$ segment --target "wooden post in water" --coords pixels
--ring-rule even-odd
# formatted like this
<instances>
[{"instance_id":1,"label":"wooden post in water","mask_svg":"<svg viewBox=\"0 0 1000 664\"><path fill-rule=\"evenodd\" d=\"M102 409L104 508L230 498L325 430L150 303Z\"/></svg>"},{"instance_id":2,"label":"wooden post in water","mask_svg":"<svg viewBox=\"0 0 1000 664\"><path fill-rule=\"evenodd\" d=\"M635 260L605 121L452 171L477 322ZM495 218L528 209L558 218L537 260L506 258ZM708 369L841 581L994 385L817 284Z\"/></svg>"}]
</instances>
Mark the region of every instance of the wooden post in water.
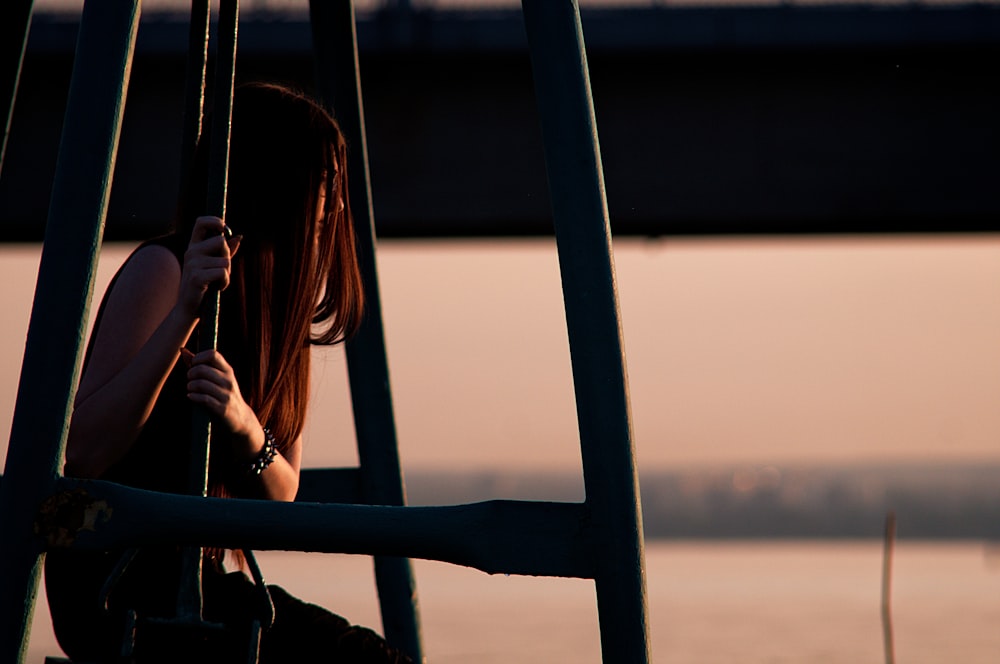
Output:
<instances>
[{"instance_id":1,"label":"wooden post in water","mask_svg":"<svg viewBox=\"0 0 1000 664\"><path fill-rule=\"evenodd\" d=\"M886 517L884 537L882 577L881 600L881 611L885 664L895 664L893 625L891 607L892 572L896 527L896 517L894 511L889 511Z\"/></svg>"},{"instance_id":2,"label":"wooden post in water","mask_svg":"<svg viewBox=\"0 0 1000 664\"><path fill-rule=\"evenodd\" d=\"M0 664L24 662L43 555L43 543L34 533L36 518L54 491L62 468L69 418L75 393L89 306L103 231L139 17L139 0L87 0L83 10L47 224L15 408L0 502Z\"/></svg>"}]
</instances>

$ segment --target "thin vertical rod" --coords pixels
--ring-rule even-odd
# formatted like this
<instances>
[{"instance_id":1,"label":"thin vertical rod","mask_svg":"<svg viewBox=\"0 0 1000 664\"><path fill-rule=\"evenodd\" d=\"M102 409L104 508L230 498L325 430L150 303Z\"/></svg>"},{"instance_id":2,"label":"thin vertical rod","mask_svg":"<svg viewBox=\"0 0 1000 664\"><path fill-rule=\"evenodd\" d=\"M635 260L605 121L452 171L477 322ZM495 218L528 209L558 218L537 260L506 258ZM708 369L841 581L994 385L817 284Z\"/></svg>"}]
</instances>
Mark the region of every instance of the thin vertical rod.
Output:
<instances>
[{"instance_id":1,"label":"thin vertical rod","mask_svg":"<svg viewBox=\"0 0 1000 664\"><path fill-rule=\"evenodd\" d=\"M192 0L189 28L189 37L185 79L183 128L182 133L180 180L182 189L187 184L192 170L197 144L201 134L210 25L210 0Z\"/></svg>"},{"instance_id":2,"label":"thin vertical rod","mask_svg":"<svg viewBox=\"0 0 1000 664\"><path fill-rule=\"evenodd\" d=\"M399 460L375 257L375 232L359 67L354 9L351 0L310 0L310 13L321 97L333 109L349 144L348 164L350 205L355 222L366 301L366 315L359 333L346 345L346 351L359 456L363 495L368 503L383 505L405 505L405 487ZM418 603L412 568L408 559L378 556L374 562L385 636L389 642L407 652L417 662L422 661Z\"/></svg>"},{"instance_id":3,"label":"thin vertical rod","mask_svg":"<svg viewBox=\"0 0 1000 664\"><path fill-rule=\"evenodd\" d=\"M883 635L884 658L886 664L895 664L894 636L891 605L892 585L892 570L896 530L896 517L894 511L889 511L886 518L884 537L881 600L881 612Z\"/></svg>"},{"instance_id":4,"label":"thin vertical rod","mask_svg":"<svg viewBox=\"0 0 1000 664\"><path fill-rule=\"evenodd\" d=\"M570 0L522 0L536 95L541 122L570 344L587 503L595 530L596 588L605 661L644 664L650 660L646 603L642 530L626 372L601 159L578 4Z\"/></svg>"},{"instance_id":5,"label":"thin vertical rod","mask_svg":"<svg viewBox=\"0 0 1000 664\"><path fill-rule=\"evenodd\" d=\"M82 13L62 135L11 432L4 480L0 494L0 598L0 663L24 662L43 554L41 542L32 533L36 514L52 491L61 472L98 256L104 225L139 17L139 1L87 0Z\"/></svg>"},{"instance_id":6,"label":"thin vertical rod","mask_svg":"<svg viewBox=\"0 0 1000 664\"><path fill-rule=\"evenodd\" d=\"M237 43L239 0L221 0L218 27L218 47L213 92L213 108L206 208L207 214L221 217L225 216L229 155L230 132ZM207 496L208 484L208 463L210 451L211 421L208 410L196 406L193 410L191 458L188 490L193 495ZM185 549L182 559L182 578L178 596L177 609L178 617L200 620L202 616L202 550L199 546ZM198 351L215 349L217 344L219 305L219 291L212 289L205 295L198 332Z\"/></svg>"},{"instance_id":7,"label":"thin vertical rod","mask_svg":"<svg viewBox=\"0 0 1000 664\"><path fill-rule=\"evenodd\" d=\"M16 96L31 19L33 0L8 0L0 5L0 23L8 32L4 39L0 39L0 98L6 109L4 130L0 150L0 172L1 172L12 119Z\"/></svg>"},{"instance_id":8,"label":"thin vertical rod","mask_svg":"<svg viewBox=\"0 0 1000 664\"><path fill-rule=\"evenodd\" d=\"M235 77L235 66L238 36L239 8L239 0L221 0L217 39L218 43L213 94L212 141L210 147L209 176L206 205L208 213L220 217L225 215L228 178L230 131L232 112L232 101Z\"/></svg>"}]
</instances>

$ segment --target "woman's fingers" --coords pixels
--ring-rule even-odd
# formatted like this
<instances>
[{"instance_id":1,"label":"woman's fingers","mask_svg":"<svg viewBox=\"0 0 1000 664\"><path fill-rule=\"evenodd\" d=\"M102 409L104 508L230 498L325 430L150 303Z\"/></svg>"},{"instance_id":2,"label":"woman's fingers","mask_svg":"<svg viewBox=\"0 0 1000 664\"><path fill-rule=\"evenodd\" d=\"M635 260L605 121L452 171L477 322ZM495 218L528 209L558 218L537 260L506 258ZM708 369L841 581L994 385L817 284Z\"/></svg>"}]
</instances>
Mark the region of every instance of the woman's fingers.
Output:
<instances>
[{"instance_id":1,"label":"woman's fingers","mask_svg":"<svg viewBox=\"0 0 1000 664\"><path fill-rule=\"evenodd\" d=\"M206 289L210 286L214 286L219 290L224 290L228 287L230 279L230 272L228 267L207 267L200 270L195 277L202 289Z\"/></svg>"},{"instance_id":2,"label":"woman's fingers","mask_svg":"<svg viewBox=\"0 0 1000 664\"><path fill-rule=\"evenodd\" d=\"M190 399L217 407L221 412L216 414L223 414L227 405L230 401L232 393L224 389L220 385L208 380L197 380L188 382L188 394Z\"/></svg>"},{"instance_id":3,"label":"woman's fingers","mask_svg":"<svg viewBox=\"0 0 1000 664\"><path fill-rule=\"evenodd\" d=\"M192 354L187 359L189 368L187 374L188 381L187 386L188 398L192 401L204 405L220 422L224 428L234 433L248 430L248 420L253 417L244 401L232 368L222 355L216 350L209 349L196 354Z\"/></svg>"},{"instance_id":4,"label":"woman's fingers","mask_svg":"<svg viewBox=\"0 0 1000 664\"><path fill-rule=\"evenodd\" d=\"M234 236L231 229L221 218L212 216L203 216L196 219L189 245L195 245L210 242L214 245L225 245L230 253L235 253L235 248L243 236Z\"/></svg>"},{"instance_id":5,"label":"woman's fingers","mask_svg":"<svg viewBox=\"0 0 1000 664\"><path fill-rule=\"evenodd\" d=\"M192 367L188 372L188 380L189 390L195 389L204 391L210 387L217 388L231 392L233 388L233 381L228 375L213 368L203 367Z\"/></svg>"},{"instance_id":6,"label":"woman's fingers","mask_svg":"<svg viewBox=\"0 0 1000 664\"><path fill-rule=\"evenodd\" d=\"M201 216L196 219L192 232L191 241L192 244L214 236L221 236L225 231L225 223L221 218L213 216Z\"/></svg>"},{"instance_id":7,"label":"woman's fingers","mask_svg":"<svg viewBox=\"0 0 1000 664\"><path fill-rule=\"evenodd\" d=\"M218 401L228 401L227 395L239 391L231 368L218 351L210 349L190 356L187 375L189 393L211 396Z\"/></svg>"},{"instance_id":8,"label":"woman's fingers","mask_svg":"<svg viewBox=\"0 0 1000 664\"><path fill-rule=\"evenodd\" d=\"M207 365L223 371L231 372L232 368L221 353L215 349L207 349L191 356L193 365Z\"/></svg>"},{"instance_id":9,"label":"woman's fingers","mask_svg":"<svg viewBox=\"0 0 1000 664\"><path fill-rule=\"evenodd\" d=\"M228 283L228 273L232 252L225 233L228 229L222 219L216 217L206 216L197 218L185 256L185 262L191 264L192 268L210 269L214 271L215 278L209 281L204 281L211 275L201 274L201 280L204 285L217 282L220 288L224 288ZM218 274L218 268L225 269L225 274L220 281Z\"/></svg>"},{"instance_id":10,"label":"woman's fingers","mask_svg":"<svg viewBox=\"0 0 1000 664\"><path fill-rule=\"evenodd\" d=\"M221 236L215 236L199 241L190 243L185 253L185 260L208 259L224 260L228 264L232 254L229 244L226 239Z\"/></svg>"},{"instance_id":11,"label":"woman's fingers","mask_svg":"<svg viewBox=\"0 0 1000 664\"><path fill-rule=\"evenodd\" d=\"M188 373L188 392L200 392L216 396L220 400L227 400L226 395L239 394L239 388L231 367L217 350L210 349L190 356Z\"/></svg>"},{"instance_id":12,"label":"woman's fingers","mask_svg":"<svg viewBox=\"0 0 1000 664\"><path fill-rule=\"evenodd\" d=\"M233 238L227 238L222 235L216 233L200 239L193 238L189 244L189 250L193 249L200 253L218 255L229 254L230 244Z\"/></svg>"},{"instance_id":13,"label":"woman's fingers","mask_svg":"<svg viewBox=\"0 0 1000 664\"><path fill-rule=\"evenodd\" d=\"M221 290L226 288L229 283L231 264L231 254L229 244L219 235L190 245L185 255L185 267L198 288L203 289L213 286Z\"/></svg>"},{"instance_id":14,"label":"woman's fingers","mask_svg":"<svg viewBox=\"0 0 1000 664\"><path fill-rule=\"evenodd\" d=\"M188 395L192 400L215 403L221 404L226 401L226 393L217 385L209 381L189 381L188 386Z\"/></svg>"}]
</instances>

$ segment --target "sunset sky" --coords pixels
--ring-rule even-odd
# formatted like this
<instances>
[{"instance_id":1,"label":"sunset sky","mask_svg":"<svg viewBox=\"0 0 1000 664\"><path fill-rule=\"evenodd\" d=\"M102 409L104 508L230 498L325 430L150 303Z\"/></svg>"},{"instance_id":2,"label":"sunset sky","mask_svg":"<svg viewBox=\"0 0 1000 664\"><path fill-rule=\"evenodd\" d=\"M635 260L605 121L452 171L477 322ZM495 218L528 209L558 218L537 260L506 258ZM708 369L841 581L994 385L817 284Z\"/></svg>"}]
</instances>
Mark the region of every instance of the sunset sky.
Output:
<instances>
[{"instance_id":1,"label":"sunset sky","mask_svg":"<svg viewBox=\"0 0 1000 664\"><path fill-rule=\"evenodd\" d=\"M616 257L639 469L705 464L1000 460L1000 238L994 236L737 240L618 240ZM554 243L545 239L513 242L387 242L380 245L379 265L401 456L405 468L577 469L579 464L570 367ZM37 264L38 247L4 248L0 263L3 351L0 355L0 429L8 432ZM350 464L355 456L343 355L339 348L316 356L316 392L306 440L307 465ZM99 280L101 289L129 249L118 245L105 253Z\"/></svg>"}]
</instances>

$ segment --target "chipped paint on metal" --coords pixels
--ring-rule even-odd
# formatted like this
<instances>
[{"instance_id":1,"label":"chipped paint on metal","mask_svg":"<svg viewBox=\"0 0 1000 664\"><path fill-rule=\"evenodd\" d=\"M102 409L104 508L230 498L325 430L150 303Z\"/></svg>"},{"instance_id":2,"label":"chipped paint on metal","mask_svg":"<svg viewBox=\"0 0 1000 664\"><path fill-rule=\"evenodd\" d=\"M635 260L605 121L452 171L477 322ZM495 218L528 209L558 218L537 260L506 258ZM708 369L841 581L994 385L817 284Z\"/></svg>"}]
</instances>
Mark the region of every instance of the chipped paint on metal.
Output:
<instances>
[{"instance_id":1,"label":"chipped paint on metal","mask_svg":"<svg viewBox=\"0 0 1000 664\"><path fill-rule=\"evenodd\" d=\"M81 532L88 531L94 532L101 524L111 520L113 510L105 500L93 497L84 489L78 488L55 494L46 499L40 506L35 523L35 534L44 538L50 547L71 547Z\"/></svg>"}]
</instances>

